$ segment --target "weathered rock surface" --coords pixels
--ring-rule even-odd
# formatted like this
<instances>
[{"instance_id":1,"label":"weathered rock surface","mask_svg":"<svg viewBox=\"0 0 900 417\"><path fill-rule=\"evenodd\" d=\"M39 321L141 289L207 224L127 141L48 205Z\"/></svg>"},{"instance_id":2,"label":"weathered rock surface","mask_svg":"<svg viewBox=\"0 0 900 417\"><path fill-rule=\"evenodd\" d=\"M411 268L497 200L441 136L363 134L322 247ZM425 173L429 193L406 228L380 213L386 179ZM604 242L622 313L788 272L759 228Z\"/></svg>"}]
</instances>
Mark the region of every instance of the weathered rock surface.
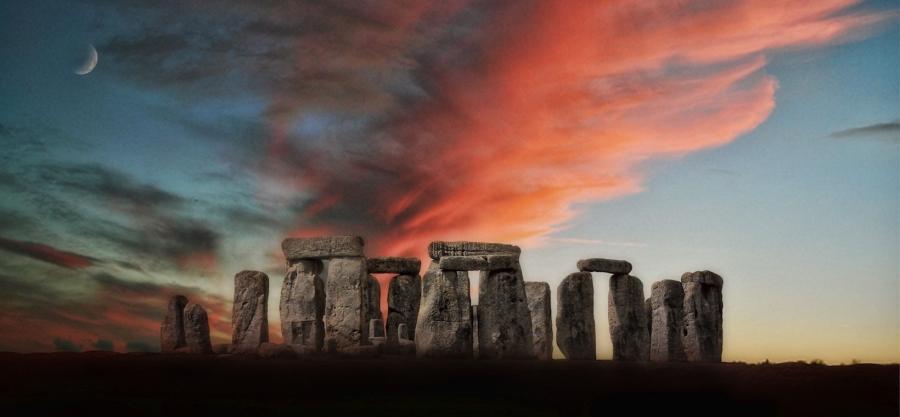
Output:
<instances>
[{"instance_id":1,"label":"weathered rock surface","mask_svg":"<svg viewBox=\"0 0 900 417\"><path fill-rule=\"evenodd\" d=\"M385 336L384 322L380 319L371 319L369 322L369 328L368 333L370 338L384 338Z\"/></svg>"},{"instance_id":2,"label":"weathered rock surface","mask_svg":"<svg viewBox=\"0 0 900 417\"><path fill-rule=\"evenodd\" d=\"M676 361L684 361L686 357L682 342L683 322L683 309L684 293L681 282L672 280L665 280L653 283L651 293L651 306L652 316L651 329L650 360L659 362Z\"/></svg>"},{"instance_id":3,"label":"weathered rock surface","mask_svg":"<svg viewBox=\"0 0 900 417\"><path fill-rule=\"evenodd\" d=\"M262 343L257 350L257 354L261 357L266 358L277 358L281 359L294 358L297 354L291 346L282 344L268 343Z\"/></svg>"},{"instance_id":4,"label":"weathered rock surface","mask_svg":"<svg viewBox=\"0 0 900 417\"><path fill-rule=\"evenodd\" d=\"M380 284L376 278L371 275L367 275L366 297L367 303L367 317L366 324L368 327L372 320L377 320L382 324L384 322L381 307L381 289ZM366 337L370 337L375 336L367 329L367 333ZM382 328L381 336L384 336Z\"/></svg>"},{"instance_id":5,"label":"weathered rock surface","mask_svg":"<svg viewBox=\"0 0 900 417\"><path fill-rule=\"evenodd\" d=\"M613 347L613 360L630 361L648 361L649 347L649 338L642 282L636 277L625 274L615 274L610 277L608 304L608 316L610 333Z\"/></svg>"},{"instance_id":6,"label":"weathered rock surface","mask_svg":"<svg viewBox=\"0 0 900 417\"><path fill-rule=\"evenodd\" d=\"M440 268L446 270L469 271L484 271L510 269L520 269L518 255L470 255L468 256L445 256L440 258L439 262Z\"/></svg>"},{"instance_id":7,"label":"weathered rock surface","mask_svg":"<svg viewBox=\"0 0 900 417\"><path fill-rule=\"evenodd\" d=\"M405 325L408 333L406 338L413 341L416 335L412 332L416 327L421 296L421 279L416 275L407 275L401 274L391 279L388 289L388 298L387 339L386 343L389 347L398 345L398 330L401 325Z\"/></svg>"},{"instance_id":8,"label":"weathered rock surface","mask_svg":"<svg viewBox=\"0 0 900 417\"><path fill-rule=\"evenodd\" d=\"M418 275L421 269L421 262L418 258L404 257L379 257L377 258L367 258L367 265L368 273L391 273L403 275Z\"/></svg>"},{"instance_id":9,"label":"weathered rock surface","mask_svg":"<svg viewBox=\"0 0 900 417\"><path fill-rule=\"evenodd\" d=\"M254 271L243 271L235 275L235 286L232 319L232 341L235 351L239 352L247 350L254 351L263 343L268 342L267 302L268 298L268 276L262 272Z\"/></svg>"},{"instance_id":10,"label":"weathered rock surface","mask_svg":"<svg viewBox=\"0 0 900 417\"><path fill-rule=\"evenodd\" d=\"M505 254L519 255L522 251L518 246L499 243L473 242L465 241L450 242L446 241L435 241L430 243L428 249L429 255L432 259L437 260L445 256L459 256L482 255Z\"/></svg>"},{"instance_id":11,"label":"weathered rock surface","mask_svg":"<svg viewBox=\"0 0 900 417\"><path fill-rule=\"evenodd\" d=\"M473 358L479 358L479 351L480 353L479 344L479 337L478 328L479 330L478 321L478 305L472 305L471 308L472 323L473 335Z\"/></svg>"},{"instance_id":12,"label":"weathered rock surface","mask_svg":"<svg viewBox=\"0 0 900 417\"><path fill-rule=\"evenodd\" d=\"M325 347L330 352L347 352L351 348L366 343L368 302L366 291L368 277L365 257L350 257L348 258L333 258L328 261L327 268L325 318Z\"/></svg>"},{"instance_id":13,"label":"weathered rock surface","mask_svg":"<svg viewBox=\"0 0 900 417\"><path fill-rule=\"evenodd\" d=\"M390 347L390 352L394 354L405 355L415 355L415 342L409 339L409 334L411 333L405 323L400 323L397 328L397 344Z\"/></svg>"},{"instance_id":14,"label":"weathered rock surface","mask_svg":"<svg viewBox=\"0 0 900 417\"><path fill-rule=\"evenodd\" d=\"M201 305L193 303L188 303L184 309L184 327L186 347L193 353L207 354L212 353L212 346L210 340L210 334L207 311Z\"/></svg>"},{"instance_id":15,"label":"weathered rock surface","mask_svg":"<svg viewBox=\"0 0 900 417\"><path fill-rule=\"evenodd\" d=\"M722 321L723 300L722 295L723 279L718 275L709 271L699 271L691 273L685 273L681 278L684 294L684 318L683 343L687 361L712 362L721 362L723 336Z\"/></svg>"},{"instance_id":16,"label":"weathered rock surface","mask_svg":"<svg viewBox=\"0 0 900 417\"><path fill-rule=\"evenodd\" d=\"M289 263L302 259L318 259L338 257L360 257L364 256L364 240L358 236L329 236L325 237L297 238L289 238L282 241L282 249L285 257Z\"/></svg>"},{"instance_id":17,"label":"weathered rock surface","mask_svg":"<svg viewBox=\"0 0 900 417\"><path fill-rule=\"evenodd\" d=\"M587 272L601 272L613 274L628 274L632 271L632 266L629 262L622 260L615 260L600 258L581 259L577 263L578 271Z\"/></svg>"},{"instance_id":18,"label":"weathered rock surface","mask_svg":"<svg viewBox=\"0 0 900 417\"><path fill-rule=\"evenodd\" d=\"M187 298L181 295L175 295L169 299L166 314L161 325L160 334L160 342L161 352L173 352L177 349L186 346L183 319L184 308L188 303Z\"/></svg>"},{"instance_id":19,"label":"weathered rock surface","mask_svg":"<svg viewBox=\"0 0 900 417\"><path fill-rule=\"evenodd\" d=\"M279 310L280 314L282 335L285 344L306 346L315 351L321 351L324 341L324 324L323 319L325 307L325 293L324 282L320 276L323 266L321 261L312 259L306 259L297 261L289 267L282 286Z\"/></svg>"},{"instance_id":20,"label":"weathered rock surface","mask_svg":"<svg viewBox=\"0 0 900 417\"><path fill-rule=\"evenodd\" d=\"M432 261L423 280L421 302L416 325L415 338L417 356L429 358L468 358L472 356L472 323L468 273L464 271L442 271L437 261Z\"/></svg>"},{"instance_id":21,"label":"weathered rock surface","mask_svg":"<svg viewBox=\"0 0 900 417\"><path fill-rule=\"evenodd\" d=\"M532 331L533 351L535 358L545 360L552 359L553 345L553 333L551 317L551 292L549 284L544 282L525 282L525 290L532 323Z\"/></svg>"},{"instance_id":22,"label":"weathered rock surface","mask_svg":"<svg viewBox=\"0 0 900 417\"><path fill-rule=\"evenodd\" d=\"M490 359L526 359L534 357L532 325L523 276L520 269L499 269L501 270L482 271L480 275L478 314L478 335L479 357Z\"/></svg>"},{"instance_id":23,"label":"weathered rock surface","mask_svg":"<svg viewBox=\"0 0 900 417\"><path fill-rule=\"evenodd\" d=\"M557 290L557 296L556 341L565 358L575 360L596 360L596 335L595 330L592 275L588 272L577 272L569 275L562 281Z\"/></svg>"},{"instance_id":24,"label":"weathered rock surface","mask_svg":"<svg viewBox=\"0 0 900 417\"><path fill-rule=\"evenodd\" d=\"M652 316L653 312L651 298L645 299L644 307L646 315L647 328L648 338L651 342L652 345L652 334L653 318ZM650 358L650 354L651 348L650 344L647 345L648 350L647 357Z\"/></svg>"}]
</instances>

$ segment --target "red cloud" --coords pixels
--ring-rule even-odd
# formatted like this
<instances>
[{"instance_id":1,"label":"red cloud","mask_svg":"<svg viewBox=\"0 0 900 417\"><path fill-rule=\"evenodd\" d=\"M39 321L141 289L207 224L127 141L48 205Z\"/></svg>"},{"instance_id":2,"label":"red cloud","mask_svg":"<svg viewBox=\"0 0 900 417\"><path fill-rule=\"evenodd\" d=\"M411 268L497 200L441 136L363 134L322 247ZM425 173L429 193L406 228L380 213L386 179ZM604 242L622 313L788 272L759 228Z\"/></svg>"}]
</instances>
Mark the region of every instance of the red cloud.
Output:
<instances>
[{"instance_id":1,"label":"red cloud","mask_svg":"<svg viewBox=\"0 0 900 417\"><path fill-rule=\"evenodd\" d=\"M640 163L654 158L673 157L728 143L762 123L775 107L776 80L764 72L767 52L777 49L811 46L845 39L885 17L866 13L847 13L853 0L795 1L745 1L717 2L627 1L510 2L484 14L474 32L417 63L416 73L429 95L380 122L364 144L338 140L292 149L286 143L283 117L276 120L270 165L271 178L317 196L307 210L300 212L294 234L306 234L313 228L369 235L369 254L421 255L428 242L435 239L503 240L526 244L562 227L577 214L576 203L600 201L641 190ZM405 20L389 40L398 48L421 47L422 29ZM377 62L374 72L403 72L410 63ZM292 91L279 91L276 103L291 102ZM424 12L405 15L409 19L430 15ZM330 56L333 65L342 62Z\"/></svg>"},{"instance_id":2,"label":"red cloud","mask_svg":"<svg viewBox=\"0 0 900 417\"><path fill-rule=\"evenodd\" d=\"M8 239L0 237L0 249L15 253L66 268L71 269L79 269L88 267L93 265L99 260L94 258L72 252L64 251L48 245L38 243Z\"/></svg>"}]
</instances>

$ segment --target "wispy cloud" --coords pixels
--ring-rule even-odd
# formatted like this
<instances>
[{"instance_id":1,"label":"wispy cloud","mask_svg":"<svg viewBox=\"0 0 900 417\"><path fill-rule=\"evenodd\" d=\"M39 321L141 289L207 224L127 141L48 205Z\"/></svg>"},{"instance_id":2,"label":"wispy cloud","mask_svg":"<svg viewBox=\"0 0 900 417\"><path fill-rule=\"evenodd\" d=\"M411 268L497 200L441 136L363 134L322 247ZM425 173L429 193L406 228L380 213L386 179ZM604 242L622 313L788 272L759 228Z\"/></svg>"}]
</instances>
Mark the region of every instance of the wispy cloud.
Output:
<instances>
[{"instance_id":1,"label":"wispy cloud","mask_svg":"<svg viewBox=\"0 0 900 417\"><path fill-rule=\"evenodd\" d=\"M878 123L865 126L857 127L834 132L830 136L834 138L865 138L884 139L900 141L900 121L894 121L892 122Z\"/></svg>"}]
</instances>

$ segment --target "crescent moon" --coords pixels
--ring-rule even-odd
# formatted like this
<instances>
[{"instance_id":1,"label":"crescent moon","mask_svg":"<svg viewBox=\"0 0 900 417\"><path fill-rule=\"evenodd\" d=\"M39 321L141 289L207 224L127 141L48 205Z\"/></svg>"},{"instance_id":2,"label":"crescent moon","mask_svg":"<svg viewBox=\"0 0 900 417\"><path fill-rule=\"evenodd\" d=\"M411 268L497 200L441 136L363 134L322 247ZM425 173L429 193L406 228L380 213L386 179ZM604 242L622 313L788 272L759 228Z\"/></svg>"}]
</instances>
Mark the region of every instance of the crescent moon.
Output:
<instances>
[{"instance_id":1,"label":"crescent moon","mask_svg":"<svg viewBox=\"0 0 900 417\"><path fill-rule=\"evenodd\" d=\"M96 66L98 62L98 54L94 46L89 44L89 53L87 58L81 66L75 70L75 74L80 75L86 75L90 73Z\"/></svg>"}]
</instances>

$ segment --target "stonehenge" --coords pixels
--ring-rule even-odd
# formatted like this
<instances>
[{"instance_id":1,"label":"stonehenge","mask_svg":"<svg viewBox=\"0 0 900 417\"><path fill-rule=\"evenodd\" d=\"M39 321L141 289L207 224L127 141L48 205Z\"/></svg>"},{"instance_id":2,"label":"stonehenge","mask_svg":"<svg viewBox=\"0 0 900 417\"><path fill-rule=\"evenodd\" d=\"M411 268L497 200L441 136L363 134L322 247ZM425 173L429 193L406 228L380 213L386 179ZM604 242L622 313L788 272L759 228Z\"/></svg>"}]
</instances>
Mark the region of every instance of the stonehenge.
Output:
<instances>
[{"instance_id":1,"label":"stonehenge","mask_svg":"<svg viewBox=\"0 0 900 417\"><path fill-rule=\"evenodd\" d=\"M648 361L649 347L649 335L647 329L647 320L642 281L636 277L624 273L611 275L609 283L608 312L609 329L613 347L613 360L634 361Z\"/></svg>"},{"instance_id":2,"label":"stonehenge","mask_svg":"<svg viewBox=\"0 0 900 417\"><path fill-rule=\"evenodd\" d=\"M672 280L665 280L653 283L650 297L651 325L650 360L659 362L672 361L685 361L685 352L682 342L683 322L683 312L684 292L681 282Z\"/></svg>"},{"instance_id":3,"label":"stonehenge","mask_svg":"<svg viewBox=\"0 0 900 417\"><path fill-rule=\"evenodd\" d=\"M551 293L549 284L542 282L525 282L525 288L529 311L531 316L533 348L533 354L535 358L546 360L552 359L553 348L552 344L553 340L553 331L551 319Z\"/></svg>"},{"instance_id":4,"label":"stonehenge","mask_svg":"<svg viewBox=\"0 0 900 417\"><path fill-rule=\"evenodd\" d=\"M556 343L566 359L577 360L596 360L596 335L593 309L594 303L593 279L589 272L577 272L568 275L560 284L557 291Z\"/></svg>"},{"instance_id":5,"label":"stonehenge","mask_svg":"<svg viewBox=\"0 0 900 417\"><path fill-rule=\"evenodd\" d=\"M722 318L723 302L722 295L723 279L718 275L709 271L698 271L682 274L681 281L684 292L683 303L684 317L683 343L686 357L688 361L697 362L721 362L723 337Z\"/></svg>"},{"instance_id":6,"label":"stonehenge","mask_svg":"<svg viewBox=\"0 0 900 417\"><path fill-rule=\"evenodd\" d=\"M269 343L268 316L269 277L263 272L248 270L235 274L230 344L211 344L207 309L178 294L168 298L160 329L160 351L168 353L219 354L252 354L266 358L290 358L299 355L324 353L355 356L414 355L419 358L552 359L554 338L551 314L551 288L547 282L525 282L519 259L521 248L504 243L434 241L428 246L429 266L420 278L421 262L418 258L392 257L365 258L363 239L355 235L284 239L281 246L287 263L278 308L282 343ZM632 275L632 263L623 260L590 258L577 261L577 271L562 279L556 290L555 342L565 358L571 360L596 360L597 347L592 273L609 273L608 317L613 361L721 362L723 335L723 279L711 271L686 272L679 280L664 280L652 283L650 297L645 298L642 280ZM471 305L469 272L479 271L478 305ZM381 312L381 281L372 274L391 274L386 286L387 312Z\"/></svg>"},{"instance_id":7,"label":"stonehenge","mask_svg":"<svg viewBox=\"0 0 900 417\"><path fill-rule=\"evenodd\" d=\"M242 271L234 276L234 296L232 316L232 341L235 351L242 353L248 353L255 352L262 343L268 342L268 276L262 272L254 271Z\"/></svg>"}]
</instances>

